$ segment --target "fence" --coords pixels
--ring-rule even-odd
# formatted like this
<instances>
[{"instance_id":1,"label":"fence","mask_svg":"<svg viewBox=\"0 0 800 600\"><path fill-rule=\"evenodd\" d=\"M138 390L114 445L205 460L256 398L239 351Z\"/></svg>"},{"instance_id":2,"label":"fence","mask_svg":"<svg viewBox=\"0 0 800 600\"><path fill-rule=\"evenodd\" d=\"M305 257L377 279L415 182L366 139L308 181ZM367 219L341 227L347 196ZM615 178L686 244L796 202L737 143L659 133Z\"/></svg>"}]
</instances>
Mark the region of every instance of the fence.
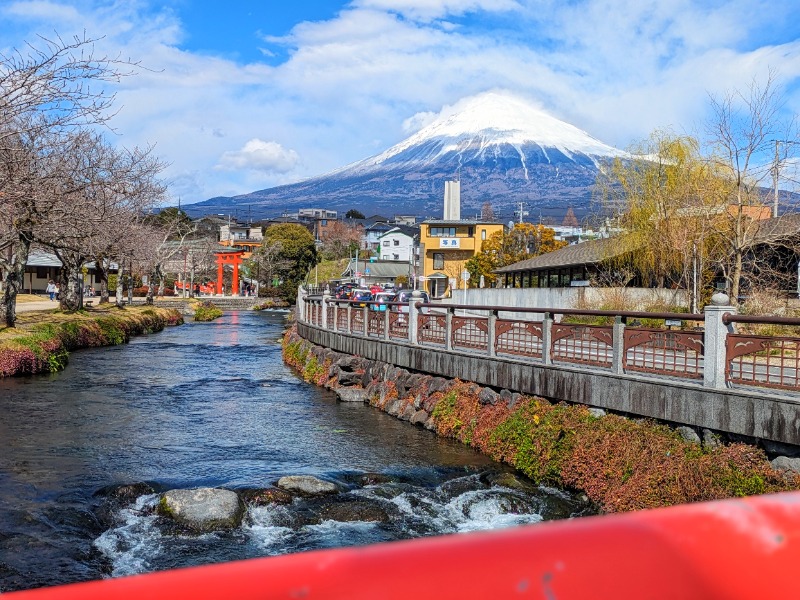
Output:
<instances>
[{"instance_id":1,"label":"fence","mask_svg":"<svg viewBox=\"0 0 800 600\"><path fill-rule=\"evenodd\" d=\"M542 364L584 365L613 372L702 381L703 386L714 388L753 386L800 392L800 337L741 334L734 331L735 323L750 323L800 327L800 319L736 315L735 308L727 305L728 296L718 295L702 314L658 313L446 304L428 304L420 302L381 304L335 300L328 297L302 297L298 302L301 318L314 326L339 332L488 357L507 356ZM540 320L515 318L510 315L544 315ZM640 320L663 322L663 326L641 326Z\"/></svg>"}]
</instances>

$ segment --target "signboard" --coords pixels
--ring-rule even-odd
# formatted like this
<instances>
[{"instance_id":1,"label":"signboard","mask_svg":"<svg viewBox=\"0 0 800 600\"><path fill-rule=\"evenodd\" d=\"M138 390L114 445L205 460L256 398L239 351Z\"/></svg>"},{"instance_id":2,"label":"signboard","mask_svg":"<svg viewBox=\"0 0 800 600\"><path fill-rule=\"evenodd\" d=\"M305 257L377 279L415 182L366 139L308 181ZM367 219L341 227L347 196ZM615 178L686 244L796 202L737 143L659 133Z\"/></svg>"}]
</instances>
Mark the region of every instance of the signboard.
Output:
<instances>
[{"instance_id":1,"label":"signboard","mask_svg":"<svg viewBox=\"0 0 800 600\"><path fill-rule=\"evenodd\" d=\"M456 248L454 249L460 248L460 238L440 238L440 248L447 248L451 249Z\"/></svg>"},{"instance_id":2,"label":"signboard","mask_svg":"<svg viewBox=\"0 0 800 600\"><path fill-rule=\"evenodd\" d=\"M672 326L681 326L682 324L682 320L676 319L666 319L665 322L665 326L671 327Z\"/></svg>"},{"instance_id":3,"label":"signboard","mask_svg":"<svg viewBox=\"0 0 800 600\"><path fill-rule=\"evenodd\" d=\"M466 269L461 272L461 279L465 281L468 281L470 278L470 272Z\"/></svg>"},{"instance_id":4,"label":"signboard","mask_svg":"<svg viewBox=\"0 0 800 600\"><path fill-rule=\"evenodd\" d=\"M574 280L570 282L570 286L573 287L589 287L590 285L590 281L586 280Z\"/></svg>"}]
</instances>

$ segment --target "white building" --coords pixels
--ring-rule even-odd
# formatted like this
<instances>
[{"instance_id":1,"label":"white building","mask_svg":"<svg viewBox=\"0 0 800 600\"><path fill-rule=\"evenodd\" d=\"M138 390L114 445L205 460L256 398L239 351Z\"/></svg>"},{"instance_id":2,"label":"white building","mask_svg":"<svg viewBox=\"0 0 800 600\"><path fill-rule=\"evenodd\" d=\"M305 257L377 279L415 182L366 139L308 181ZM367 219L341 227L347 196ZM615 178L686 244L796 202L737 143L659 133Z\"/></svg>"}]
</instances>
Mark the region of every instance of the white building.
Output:
<instances>
[{"instance_id":1,"label":"white building","mask_svg":"<svg viewBox=\"0 0 800 600\"><path fill-rule=\"evenodd\" d=\"M403 226L397 226L392 228L378 238L378 243L377 254L380 260L385 260L409 262L413 254L414 240L414 229Z\"/></svg>"}]
</instances>

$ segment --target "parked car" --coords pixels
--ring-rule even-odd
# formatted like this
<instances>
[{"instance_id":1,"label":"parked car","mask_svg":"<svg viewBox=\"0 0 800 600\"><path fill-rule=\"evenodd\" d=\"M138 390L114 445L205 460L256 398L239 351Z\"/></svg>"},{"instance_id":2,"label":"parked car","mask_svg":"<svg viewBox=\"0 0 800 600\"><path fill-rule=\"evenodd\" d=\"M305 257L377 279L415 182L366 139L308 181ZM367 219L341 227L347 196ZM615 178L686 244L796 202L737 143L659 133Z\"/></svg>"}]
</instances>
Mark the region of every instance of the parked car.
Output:
<instances>
[{"instance_id":1,"label":"parked car","mask_svg":"<svg viewBox=\"0 0 800 600\"><path fill-rule=\"evenodd\" d=\"M363 307L367 306L367 303L373 299L372 293L367 289L354 289L349 299L353 302L352 306L357 307Z\"/></svg>"},{"instance_id":2,"label":"parked car","mask_svg":"<svg viewBox=\"0 0 800 600\"><path fill-rule=\"evenodd\" d=\"M344 300L349 299L352 293L353 289L358 288L357 284L349 282L336 287L334 291L334 297L337 299Z\"/></svg>"},{"instance_id":3,"label":"parked car","mask_svg":"<svg viewBox=\"0 0 800 600\"><path fill-rule=\"evenodd\" d=\"M374 295L385 291L383 287L384 286L382 286L378 284L373 284L370 288L370 292Z\"/></svg>"},{"instance_id":4,"label":"parked car","mask_svg":"<svg viewBox=\"0 0 800 600\"><path fill-rule=\"evenodd\" d=\"M376 311L387 311L387 304L394 301L395 295L394 293L386 292L380 292L375 294L373 298L374 303L370 305L371 310Z\"/></svg>"},{"instance_id":5,"label":"parked car","mask_svg":"<svg viewBox=\"0 0 800 600\"><path fill-rule=\"evenodd\" d=\"M413 290L402 290L397 293L394 302L406 304L411 303ZM418 301L425 303L430 303L430 298L427 292L420 291L421 296ZM409 311L408 306L399 305L394 307L395 311L406 313ZM421 312L425 314L429 314L431 310L427 307L422 307Z\"/></svg>"}]
</instances>

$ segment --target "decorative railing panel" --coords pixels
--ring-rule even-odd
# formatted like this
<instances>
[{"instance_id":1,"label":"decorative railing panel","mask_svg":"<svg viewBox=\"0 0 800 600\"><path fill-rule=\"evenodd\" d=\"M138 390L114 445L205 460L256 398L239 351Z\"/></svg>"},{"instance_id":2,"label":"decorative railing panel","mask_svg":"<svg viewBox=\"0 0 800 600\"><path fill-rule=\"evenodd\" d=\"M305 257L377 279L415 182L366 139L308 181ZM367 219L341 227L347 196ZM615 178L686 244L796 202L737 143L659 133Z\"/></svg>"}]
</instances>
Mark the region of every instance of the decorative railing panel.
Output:
<instances>
[{"instance_id":1,"label":"decorative railing panel","mask_svg":"<svg viewBox=\"0 0 800 600\"><path fill-rule=\"evenodd\" d=\"M800 390L800 338L743 335L739 334L728 334L726 345L726 361L727 367L726 378L730 383L770 387L789 390Z\"/></svg>"},{"instance_id":2,"label":"decorative railing panel","mask_svg":"<svg viewBox=\"0 0 800 600\"><path fill-rule=\"evenodd\" d=\"M347 306L343 305L339 305L337 309L337 322L336 329L339 331L347 331L348 327L348 311Z\"/></svg>"},{"instance_id":3,"label":"decorative railing panel","mask_svg":"<svg viewBox=\"0 0 800 600\"><path fill-rule=\"evenodd\" d=\"M352 310L351 314L350 331L353 333L364 333L364 326L365 326L363 313L363 309L354 307Z\"/></svg>"},{"instance_id":4,"label":"decorative railing panel","mask_svg":"<svg viewBox=\"0 0 800 600\"><path fill-rule=\"evenodd\" d=\"M389 313L389 334L390 338L408 340L409 336L408 329L408 316L406 313L390 311Z\"/></svg>"},{"instance_id":5,"label":"decorative railing panel","mask_svg":"<svg viewBox=\"0 0 800 600\"><path fill-rule=\"evenodd\" d=\"M446 345L446 317L442 315L426 314L418 314L418 341L421 343L429 343L442 345Z\"/></svg>"},{"instance_id":6,"label":"decorative railing panel","mask_svg":"<svg viewBox=\"0 0 800 600\"><path fill-rule=\"evenodd\" d=\"M488 351L488 322L486 318L474 317L454 317L452 319L452 327L451 340L453 348L464 348Z\"/></svg>"},{"instance_id":7,"label":"decorative railing panel","mask_svg":"<svg viewBox=\"0 0 800 600\"><path fill-rule=\"evenodd\" d=\"M613 354L612 328L608 326L591 326L576 324L554 324L552 328L552 339L551 354L553 360L574 363L588 364L600 366L611 366Z\"/></svg>"},{"instance_id":8,"label":"decorative railing panel","mask_svg":"<svg viewBox=\"0 0 800 600\"><path fill-rule=\"evenodd\" d=\"M368 314L368 335L379 337L383 335L384 321L386 317L386 311L370 311Z\"/></svg>"},{"instance_id":9,"label":"decorative railing panel","mask_svg":"<svg viewBox=\"0 0 800 600\"><path fill-rule=\"evenodd\" d=\"M542 357L542 322L523 322L511 320L497 319L495 329L495 348L496 352L540 358Z\"/></svg>"},{"instance_id":10,"label":"decorative railing panel","mask_svg":"<svg viewBox=\"0 0 800 600\"><path fill-rule=\"evenodd\" d=\"M626 328L624 332L624 342L623 363L625 371L636 371L690 378L703 378L703 332L691 332L638 328Z\"/></svg>"},{"instance_id":11,"label":"decorative railing panel","mask_svg":"<svg viewBox=\"0 0 800 600\"><path fill-rule=\"evenodd\" d=\"M333 330L334 328L334 310L333 305L328 305L327 314L327 319L326 328Z\"/></svg>"},{"instance_id":12,"label":"decorative railing panel","mask_svg":"<svg viewBox=\"0 0 800 600\"><path fill-rule=\"evenodd\" d=\"M320 303L315 302L311 305L312 307L312 314L313 324L317 326L322 326L322 307Z\"/></svg>"}]
</instances>

